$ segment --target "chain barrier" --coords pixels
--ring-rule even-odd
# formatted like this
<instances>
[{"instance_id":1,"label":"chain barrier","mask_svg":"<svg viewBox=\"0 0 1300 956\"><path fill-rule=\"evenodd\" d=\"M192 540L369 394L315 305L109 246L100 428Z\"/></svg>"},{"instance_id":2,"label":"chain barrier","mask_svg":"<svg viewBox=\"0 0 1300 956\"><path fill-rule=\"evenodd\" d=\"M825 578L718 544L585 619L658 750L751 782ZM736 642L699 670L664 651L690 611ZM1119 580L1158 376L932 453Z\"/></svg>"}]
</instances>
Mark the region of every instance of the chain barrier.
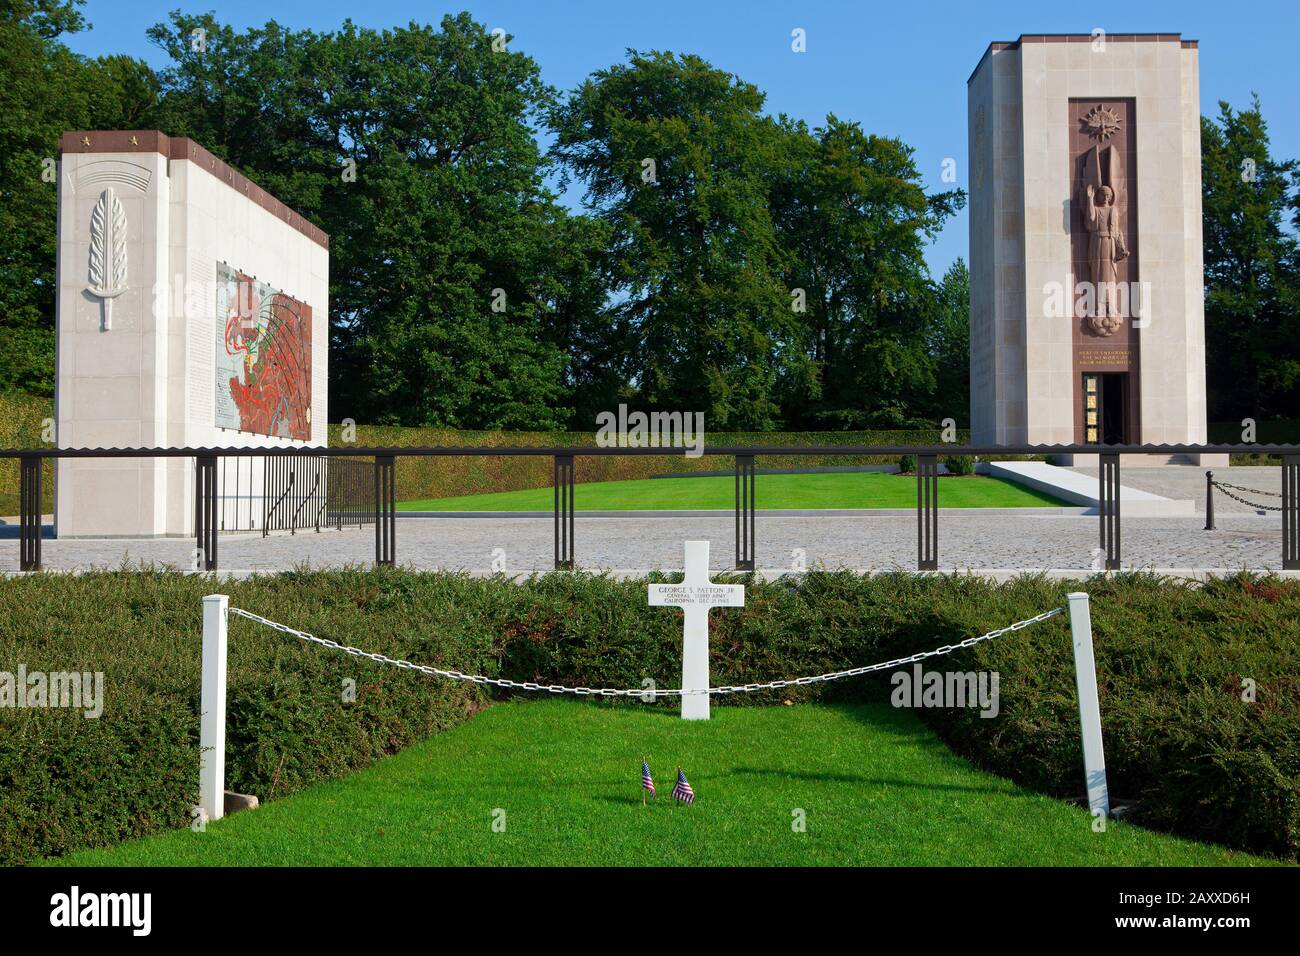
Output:
<instances>
[{"instance_id":1,"label":"chain barrier","mask_svg":"<svg viewBox=\"0 0 1300 956\"><path fill-rule=\"evenodd\" d=\"M999 629L949 645L889 661L797 679L693 689L623 688L590 688L516 681L437 668L362 650L292 628L243 609L231 606L228 612L305 641L359 657L432 676L517 690L586 696L615 697L650 699L662 697L676 697L705 694L716 695L765 691L832 681L900 667L932 657L944 655L1017 631L1064 613L1066 608L1059 607Z\"/></svg>"},{"instance_id":2,"label":"chain barrier","mask_svg":"<svg viewBox=\"0 0 1300 956\"><path fill-rule=\"evenodd\" d=\"M1252 502L1233 493L1230 489L1281 498L1282 494L1253 488L1248 488L1231 484L1223 483L1215 479L1211 479L1211 484L1230 498L1257 510L1272 511L1282 511L1283 507L1259 504Z\"/></svg>"}]
</instances>

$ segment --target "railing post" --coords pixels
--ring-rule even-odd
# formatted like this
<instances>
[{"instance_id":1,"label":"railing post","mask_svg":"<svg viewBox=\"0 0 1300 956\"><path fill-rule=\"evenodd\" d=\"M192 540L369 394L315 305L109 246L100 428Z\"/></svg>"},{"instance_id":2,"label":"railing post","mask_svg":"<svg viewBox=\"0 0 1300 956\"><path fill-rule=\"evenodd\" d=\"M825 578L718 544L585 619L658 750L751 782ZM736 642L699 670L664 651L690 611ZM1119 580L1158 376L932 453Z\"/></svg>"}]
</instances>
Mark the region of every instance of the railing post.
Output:
<instances>
[{"instance_id":1,"label":"railing post","mask_svg":"<svg viewBox=\"0 0 1300 956\"><path fill-rule=\"evenodd\" d=\"M195 515L196 549L201 553L200 570L213 571L218 569L217 492L217 480L216 457L212 455L200 455L195 457Z\"/></svg>"},{"instance_id":2,"label":"railing post","mask_svg":"<svg viewBox=\"0 0 1300 956\"><path fill-rule=\"evenodd\" d=\"M1217 530L1215 525L1214 502L1213 491L1214 487L1213 472L1207 470L1206 475L1206 523L1204 529L1208 531Z\"/></svg>"},{"instance_id":3,"label":"railing post","mask_svg":"<svg viewBox=\"0 0 1300 956\"><path fill-rule=\"evenodd\" d=\"M42 518L41 495L41 475L42 461L40 457L33 455L20 456L19 521L20 529L20 571L40 571L42 562L41 551Z\"/></svg>"},{"instance_id":4,"label":"railing post","mask_svg":"<svg viewBox=\"0 0 1300 956\"><path fill-rule=\"evenodd\" d=\"M1121 566L1120 519L1120 456L1115 453L1104 453L1099 456L1099 481L1100 547L1105 556L1104 570L1119 570Z\"/></svg>"},{"instance_id":5,"label":"railing post","mask_svg":"<svg viewBox=\"0 0 1300 956\"><path fill-rule=\"evenodd\" d=\"M1300 570L1300 455L1283 455L1282 474L1283 570Z\"/></svg>"},{"instance_id":6,"label":"railing post","mask_svg":"<svg viewBox=\"0 0 1300 956\"><path fill-rule=\"evenodd\" d=\"M390 454L375 457L374 471L376 520L376 564L391 566L395 565L395 457Z\"/></svg>"},{"instance_id":7,"label":"railing post","mask_svg":"<svg viewBox=\"0 0 1300 956\"><path fill-rule=\"evenodd\" d=\"M574 570L574 457L570 455L555 455L554 461L553 483L554 487L554 566L556 570Z\"/></svg>"},{"instance_id":8,"label":"railing post","mask_svg":"<svg viewBox=\"0 0 1300 956\"><path fill-rule=\"evenodd\" d=\"M1091 813L1104 819L1109 818L1110 810L1100 716L1088 593L1077 592L1067 594L1072 636L1086 788Z\"/></svg>"},{"instance_id":9,"label":"railing post","mask_svg":"<svg viewBox=\"0 0 1300 956\"><path fill-rule=\"evenodd\" d=\"M755 521L756 470L754 455L736 455L735 460L735 500L736 570L751 571L756 570Z\"/></svg>"},{"instance_id":10,"label":"railing post","mask_svg":"<svg viewBox=\"0 0 1300 956\"><path fill-rule=\"evenodd\" d=\"M917 459L917 470L918 570L937 570L938 478L937 455L920 455Z\"/></svg>"},{"instance_id":11,"label":"railing post","mask_svg":"<svg viewBox=\"0 0 1300 956\"><path fill-rule=\"evenodd\" d=\"M200 806L208 821L220 820L224 814L224 772L225 764L228 596L215 594L203 597L203 613L201 706Z\"/></svg>"}]
</instances>

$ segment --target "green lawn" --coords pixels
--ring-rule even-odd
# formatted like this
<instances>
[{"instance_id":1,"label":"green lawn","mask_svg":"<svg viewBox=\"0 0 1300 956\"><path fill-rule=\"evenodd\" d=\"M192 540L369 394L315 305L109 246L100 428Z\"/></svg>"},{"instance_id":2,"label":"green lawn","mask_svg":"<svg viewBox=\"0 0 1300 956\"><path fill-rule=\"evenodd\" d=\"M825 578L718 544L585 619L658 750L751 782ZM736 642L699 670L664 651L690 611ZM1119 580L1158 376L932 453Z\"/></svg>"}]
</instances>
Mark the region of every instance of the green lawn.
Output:
<instances>
[{"instance_id":1,"label":"green lawn","mask_svg":"<svg viewBox=\"0 0 1300 956\"><path fill-rule=\"evenodd\" d=\"M917 507L917 480L915 476L873 472L841 473L770 475L756 475L755 501L758 509L904 508ZM576 484L574 500L576 510L619 510L734 509L735 481L733 477L703 477L695 478L647 479ZM939 480L939 506L961 508L1059 506L1067 503L998 478L979 476L958 477L946 476ZM551 511L554 505L553 488L538 489L425 500L398 502L398 510L455 511Z\"/></svg>"},{"instance_id":2,"label":"green lawn","mask_svg":"<svg viewBox=\"0 0 1300 956\"><path fill-rule=\"evenodd\" d=\"M85 852L54 862L81 865L357 865L519 864L1172 865L1263 864L1266 860L1113 822L1105 833L1095 833L1085 810L1025 791L956 757L909 712L876 706L715 707L711 722L682 722L670 710L546 699L503 704L361 773L211 824L203 834L181 830L110 849ZM680 762L698 795L693 806L678 806L668 796ZM639 779L641 755L647 755L661 796L643 808ZM797 809L806 813L806 833L792 830ZM494 811L504 811L505 832L493 832Z\"/></svg>"}]
</instances>

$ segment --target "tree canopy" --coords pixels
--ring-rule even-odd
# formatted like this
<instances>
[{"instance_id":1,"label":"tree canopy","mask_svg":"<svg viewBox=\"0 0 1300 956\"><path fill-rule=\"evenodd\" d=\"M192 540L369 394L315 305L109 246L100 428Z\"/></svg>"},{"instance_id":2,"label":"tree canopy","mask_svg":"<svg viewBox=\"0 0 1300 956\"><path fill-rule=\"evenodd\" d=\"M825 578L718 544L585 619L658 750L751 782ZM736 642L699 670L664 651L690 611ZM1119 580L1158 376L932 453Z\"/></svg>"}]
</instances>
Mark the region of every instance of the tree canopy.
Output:
<instances>
[{"instance_id":1,"label":"tree canopy","mask_svg":"<svg viewBox=\"0 0 1300 956\"><path fill-rule=\"evenodd\" d=\"M1300 414L1300 246L1286 225L1300 226L1300 163L1272 158L1266 124L1257 97L1248 109L1237 111L1221 101L1217 118L1202 117L1203 238L1206 285L1206 342L1211 419L1219 420L1293 418Z\"/></svg>"},{"instance_id":2,"label":"tree canopy","mask_svg":"<svg viewBox=\"0 0 1300 956\"><path fill-rule=\"evenodd\" d=\"M633 50L566 93L551 88L530 55L463 13L383 31L346 23L329 32L288 29L274 21L240 32L208 15L176 13L147 32L168 61L157 73L131 56L88 58L71 53L61 38L85 27L78 0L0 0L0 217L0 389L52 394L56 193L52 164L61 132L81 128L152 128L193 137L331 234L331 420L474 428L590 428L598 412L624 402L644 410L703 411L713 429L896 427L967 419L969 271L960 259L937 281L926 267L924 249L966 201L960 190L929 193L908 144L832 114L818 124L767 114L762 90L690 53ZM1293 229L1300 226L1300 165L1273 158L1258 101L1202 120L1207 352L1212 418L1286 417L1300 406L1300 259Z\"/></svg>"}]
</instances>

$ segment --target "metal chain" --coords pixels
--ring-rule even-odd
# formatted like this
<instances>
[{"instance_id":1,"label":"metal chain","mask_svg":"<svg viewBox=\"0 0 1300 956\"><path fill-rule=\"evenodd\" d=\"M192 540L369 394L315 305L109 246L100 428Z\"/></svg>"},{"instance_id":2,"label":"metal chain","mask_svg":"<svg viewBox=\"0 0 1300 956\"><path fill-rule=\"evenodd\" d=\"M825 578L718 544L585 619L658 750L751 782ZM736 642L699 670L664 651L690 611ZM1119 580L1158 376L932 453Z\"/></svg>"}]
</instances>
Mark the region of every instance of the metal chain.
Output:
<instances>
[{"instance_id":1,"label":"metal chain","mask_svg":"<svg viewBox=\"0 0 1300 956\"><path fill-rule=\"evenodd\" d=\"M1230 498L1255 509L1270 511L1283 511L1282 506L1272 506L1255 503L1241 497L1228 490L1229 488L1276 497L1282 497L1281 493L1275 493L1262 490L1221 483L1215 479L1210 482Z\"/></svg>"},{"instance_id":2,"label":"metal chain","mask_svg":"<svg viewBox=\"0 0 1300 956\"><path fill-rule=\"evenodd\" d=\"M1063 613L1065 608L1059 607L1000 629L950 645L885 662L807 677L742 685L687 689L634 688L629 689L574 687L515 681L431 667L366 651L312 635L273 621L248 611L231 606L229 612L306 641L356 656L433 676L495 686L508 689L588 696L640 698L676 697L706 694L715 695L773 690L836 680L899 667L931 657L943 655L1016 631Z\"/></svg>"}]
</instances>

